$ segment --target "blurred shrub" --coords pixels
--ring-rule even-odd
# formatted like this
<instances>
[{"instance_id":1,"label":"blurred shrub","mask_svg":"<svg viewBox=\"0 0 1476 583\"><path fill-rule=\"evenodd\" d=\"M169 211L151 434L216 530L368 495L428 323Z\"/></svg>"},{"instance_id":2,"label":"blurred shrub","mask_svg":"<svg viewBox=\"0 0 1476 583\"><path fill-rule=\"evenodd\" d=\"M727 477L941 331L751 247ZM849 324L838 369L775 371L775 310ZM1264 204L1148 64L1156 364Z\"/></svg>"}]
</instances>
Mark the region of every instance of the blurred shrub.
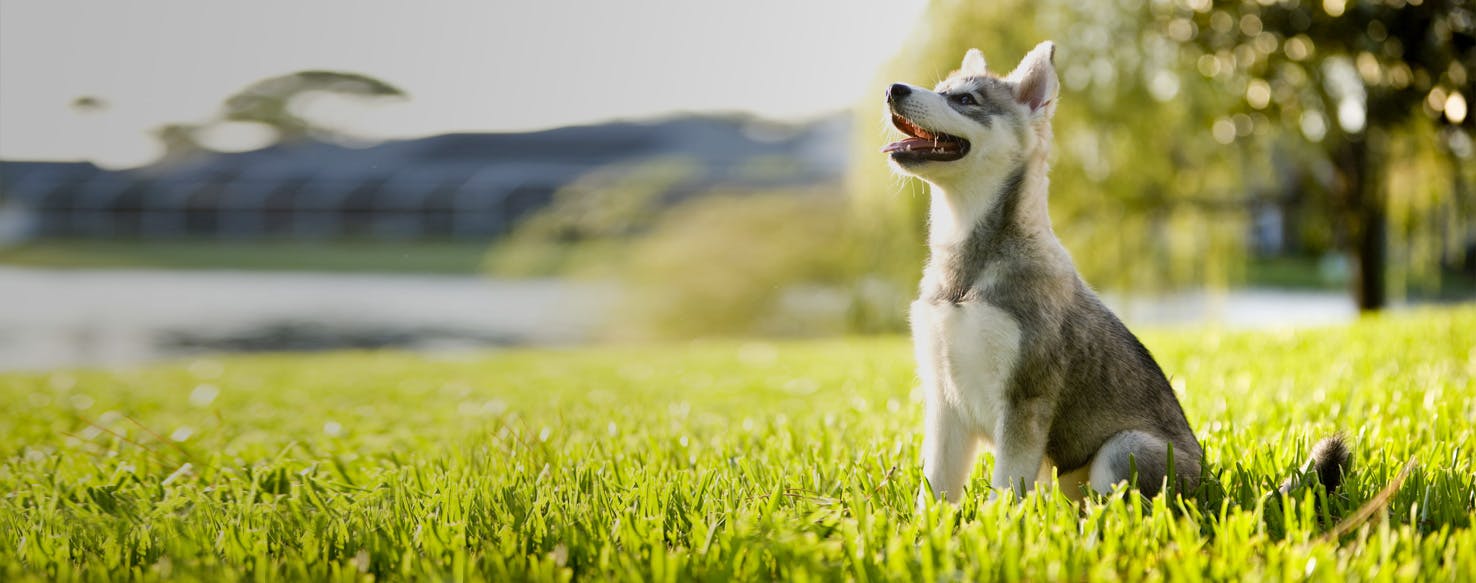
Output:
<instances>
[{"instance_id":1,"label":"blurred shrub","mask_svg":"<svg viewBox=\"0 0 1476 583\"><path fill-rule=\"evenodd\" d=\"M685 160L671 159L591 173L556 193L551 205L526 220L513 233L489 250L485 270L498 277L577 277L619 280L623 285L623 310L609 319L609 336L624 339L682 338L746 335L818 335L864 330L860 322L899 321L902 314L868 315L895 306L902 295L878 279L864 280L857 275L880 241L863 242L854 237L854 202L837 189L693 192L697 167Z\"/></svg>"},{"instance_id":2,"label":"blurred shrub","mask_svg":"<svg viewBox=\"0 0 1476 583\"><path fill-rule=\"evenodd\" d=\"M616 167L592 172L557 192L548 207L524 221L505 239L492 248L485 263L486 270L500 276L527 277L565 275L608 276L630 237L649 229L671 197L696 177L701 168L687 159L661 159L637 165Z\"/></svg>"},{"instance_id":3,"label":"blurred shrub","mask_svg":"<svg viewBox=\"0 0 1476 583\"><path fill-rule=\"evenodd\" d=\"M616 336L631 338L690 337L721 335L806 335L844 332L854 299L853 284L857 256L848 225L848 201L841 193L828 191L775 191L771 192L716 194L688 201L663 213L651 231L633 242L626 258L627 310L615 318Z\"/></svg>"},{"instance_id":4,"label":"blurred shrub","mask_svg":"<svg viewBox=\"0 0 1476 583\"><path fill-rule=\"evenodd\" d=\"M526 278L572 277L584 279L606 277L618 274L617 267L629 243L622 240L604 240L575 243L564 243L529 238L515 241L511 240L495 244L485 257L482 270L493 277Z\"/></svg>"}]
</instances>

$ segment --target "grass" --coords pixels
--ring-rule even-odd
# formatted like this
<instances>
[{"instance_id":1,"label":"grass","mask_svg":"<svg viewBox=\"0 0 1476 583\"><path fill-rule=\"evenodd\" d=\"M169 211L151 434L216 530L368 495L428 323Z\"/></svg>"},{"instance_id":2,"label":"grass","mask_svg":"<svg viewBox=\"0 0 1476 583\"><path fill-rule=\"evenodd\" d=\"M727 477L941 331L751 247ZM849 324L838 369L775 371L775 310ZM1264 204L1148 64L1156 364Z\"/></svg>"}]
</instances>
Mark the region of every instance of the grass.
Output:
<instances>
[{"instance_id":1,"label":"grass","mask_svg":"<svg viewBox=\"0 0 1476 583\"><path fill-rule=\"evenodd\" d=\"M1342 278L1324 276L1320 258L1306 256L1292 255L1285 256L1249 258L1245 265L1244 284L1253 287L1302 290L1347 291L1349 287L1346 274ZM1472 274L1453 270L1442 271L1438 280L1391 281L1392 290L1396 292L1400 299L1406 298L1421 301L1468 301L1476 298L1476 278ZM1401 269L1391 269L1390 277L1394 278Z\"/></svg>"},{"instance_id":2,"label":"grass","mask_svg":"<svg viewBox=\"0 0 1476 583\"><path fill-rule=\"evenodd\" d=\"M607 276L627 248L609 243L559 244L555 245L491 243L484 241L387 241L383 240L277 241L224 241L212 239L152 240L48 239L0 248L0 265L45 268L146 268L184 270L240 270L357 273L414 273L460 275L490 274L504 277Z\"/></svg>"},{"instance_id":3,"label":"grass","mask_svg":"<svg viewBox=\"0 0 1476 583\"><path fill-rule=\"evenodd\" d=\"M305 241L236 242L211 240L145 241L131 240L43 240L10 247L0 247L0 265L58 268L136 268L415 273L444 274L481 274L488 246L486 242Z\"/></svg>"},{"instance_id":4,"label":"grass","mask_svg":"<svg viewBox=\"0 0 1476 583\"><path fill-rule=\"evenodd\" d=\"M1245 266L1245 280L1248 285L1285 289L1342 291L1347 289L1349 284L1345 279L1329 278L1323 274L1318 258L1305 256L1278 256L1276 257L1252 257L1247 259Z\"/></svg>"},{"instance_id":5,"label":"grass","mask_svg":"<svg viewBox=\"0 0 1476 583\"><path fill-rule=\"evenodd\" d=\"M461 580L1051 580L1468 580L1476 570L1476 483L1472 419L1476 419L1476 307L1371 318L1349 327L1278 333L1151 333L1144 338L1172 375L1212 466L1205 487L1183 500L1144 500L1123 492L1075 505L1046 490L1014 503L983 503L991 457L982 458L965 503L915 512L920 412L906 340L894 338L788 343L735 342L565 351L515 351L458 360L379 352L210 359L119 372L75 371L0 377L0 580L365 580L371 578ZM1355 447L1354 467L1342 491L1321 500L1305 489L1286 499L1265 494L1292 471L1314 439L1341 428ZM1328 540L1325 533L1384 488L1411 457L1420 463L1400 489L1351 533Z\"/></svg>"},{"instance_id":6,"label":"grass","mask_svg":"<svg viewBox=\"0 0 1476 583\"><path fill-rule=\"evenodd\" d=\"M625 242L598 241L572 244L548 244L507 241L496 243L469 241L420 241L416 242L369 240L295 241L150 240L50 239L0 247L0 265L45 268L145 268L187 270L228 270L351 273L415 273L453 275L490 275L500 277L567 277L596 278L617 276L629 251ZM1316 258L1297 256L1248 259L1240 284L1251 287L1341 292L1347 289L1346 282L1324 279ZM1449 272L1435 286L1412 281L1404 294L1412 299L1428 301L1466 301L1476 298L1476 280L1467 274Z\"/></svg>"}]
</instances>

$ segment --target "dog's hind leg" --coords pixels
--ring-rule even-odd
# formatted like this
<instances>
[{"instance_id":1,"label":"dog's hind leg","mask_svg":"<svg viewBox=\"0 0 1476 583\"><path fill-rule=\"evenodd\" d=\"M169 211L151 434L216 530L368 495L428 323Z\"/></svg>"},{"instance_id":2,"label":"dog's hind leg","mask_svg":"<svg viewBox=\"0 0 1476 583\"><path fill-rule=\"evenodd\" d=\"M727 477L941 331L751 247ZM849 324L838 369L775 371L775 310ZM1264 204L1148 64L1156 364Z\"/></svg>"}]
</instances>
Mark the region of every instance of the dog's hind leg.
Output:
<instances>
[{"instance_id":1,"label":"dog's hind leg","mask_svg":"<svg viewBox=\"0 0 1476 583\"><path fill-rule=\"evenodd\" d=\"M1103 494L1109 493L1117 483L1131 480L1136 469L1136 483L1138 490L1147 496L1154 496L1161 490L1169 470L1169 443L1164 439L1142 431L1123 431L1113 436L1105 442L1095 455L1090 464L1089 483L1092 489ZM1175 450L1173 454L1173 471L1178 477L1181 489L1193 488L1197 482L1200 470L1199 461L1184 452Z\"/></svg>"},{"instance_id":2,"label":"dog's hind leg","mask_svg":"<svg viewBox=\"0 0 1476 583\"><path fill-rule=\"evenodd\" d=\"M1049 422L1049 407L1041 399L1010 404L1000 417L996 431L996 456L992 487L998 490L1013 489L1017 498L1033 490L1046 456Z\"/></svg>"}]
</instances>

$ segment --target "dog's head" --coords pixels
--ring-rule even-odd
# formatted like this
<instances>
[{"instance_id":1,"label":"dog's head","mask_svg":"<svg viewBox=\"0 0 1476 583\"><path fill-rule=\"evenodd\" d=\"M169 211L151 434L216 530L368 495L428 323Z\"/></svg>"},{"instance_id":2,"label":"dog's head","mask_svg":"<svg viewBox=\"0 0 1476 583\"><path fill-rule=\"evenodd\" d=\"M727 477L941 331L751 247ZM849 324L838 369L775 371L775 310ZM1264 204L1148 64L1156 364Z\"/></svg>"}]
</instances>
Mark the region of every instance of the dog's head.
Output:
<instances>
[{"instance_id":1,"label":"dog's head","mask_svg":"<svg viewBox=\"0 0 1476 583\"><path fill-rule=\"evenodd\" d=\"M1050 119L1054 112L1058 83L1053 61L1054 45L1049 40L1036 46L1009 75L1002 78L988 73L983 55L976 49L968 51L959 69L937 85L933 91L901 83L891 85L885 93L892 125L906 135L905 139L889 144L883 149L899 172L915 176L944 187L974 178L978 173L1007 172L1015 163L1043 147L1050 134Z\"/></svg>"}]
</instances>

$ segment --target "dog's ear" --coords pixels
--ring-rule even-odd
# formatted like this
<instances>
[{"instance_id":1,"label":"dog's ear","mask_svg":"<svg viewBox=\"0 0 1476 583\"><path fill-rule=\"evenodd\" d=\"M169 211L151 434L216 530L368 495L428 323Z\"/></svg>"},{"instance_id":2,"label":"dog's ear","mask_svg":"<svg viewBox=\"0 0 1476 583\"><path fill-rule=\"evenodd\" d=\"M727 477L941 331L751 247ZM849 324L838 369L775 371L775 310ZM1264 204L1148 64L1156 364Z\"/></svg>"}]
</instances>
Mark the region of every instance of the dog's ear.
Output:
<instances>
[{"instance_id":1,"label":"dog's ear","mask_svg":"<svg viewBox=\"0 0 1476 583\"><path fill-rule=\"evenodd\" d=\"M986 61L981 51L976 48L968 50L965 56L960 67L960 72L972 76L982 76L986 74Z\"/></svg>"},{"instance_id":2,"label":"dog's ear","mask_svg":"<svg viewBox=\"0 0 1476 583\"><path fill-rule=\"evenodd\" d=\"M1017 101L1030 107L1032 113L1049 115L1054 109L1053 105L1059 90L1059 83L1053 60L1055 48L1053 42L1045 41L1039 44L1026 55L1014 71L1005 80L1014 85L1014 93Z\"/></svg>"}]
</instances>

